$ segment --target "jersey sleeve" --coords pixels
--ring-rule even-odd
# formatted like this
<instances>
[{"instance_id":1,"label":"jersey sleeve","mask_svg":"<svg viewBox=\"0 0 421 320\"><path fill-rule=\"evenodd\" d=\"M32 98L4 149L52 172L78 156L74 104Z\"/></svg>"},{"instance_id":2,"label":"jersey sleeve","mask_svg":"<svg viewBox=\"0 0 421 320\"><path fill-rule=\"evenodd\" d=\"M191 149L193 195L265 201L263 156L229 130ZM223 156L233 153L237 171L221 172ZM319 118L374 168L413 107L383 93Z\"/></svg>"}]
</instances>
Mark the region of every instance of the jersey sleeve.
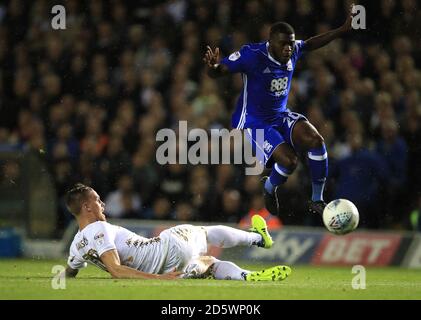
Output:
<instances>
[{"instance_id":1,"label":"jersey sleeve","mask_svg":"<svg viewBox=\"0 0 421 320\"><path fill-rule=\"evenodd\" d=\"M69 251L69 256L67 262L68 266L74 270L79 269L85 268L87 266L87 262L82 258L81 258L76 249L72 245Z\"/></svg>"},{"instance_id":2,"label":"jersey sleeve","mask_svg":"<svg viewBox=\"0 0 421 320\"><path fill-rule=\"evenodd\" d=\"M247 71L247 67L252 64L252 56L250 48L248 45L244 45L239 51L234 52L221 60L221 63L227 66L230 72L233 73L241 72L246 73Z\"/></svg>"},{"instance_id":3,"label":"jersey sleeve","mask_svg":"<svg viewBox=\"0 0 421 320\"><path fill-rule=\"evenodd\" d=\"M116 232L115 228L111 225L105 222L100 222L102 223L97 223L95 228L90 235L92 243L92 247L97 251L99 257L105 252L116 248L115 242Z\"/></svg>"},{"instance_id":4,"label":"jersey sleeve","mask_svg":"<svg viewBox=\"0 0 421 320\"><path fill-rule=\"evenodd\" d=\"M305 51L305 41L301 40L296 40L294 46L294 58L296 62L302 55Z\"/></svg>"}]
</instances>

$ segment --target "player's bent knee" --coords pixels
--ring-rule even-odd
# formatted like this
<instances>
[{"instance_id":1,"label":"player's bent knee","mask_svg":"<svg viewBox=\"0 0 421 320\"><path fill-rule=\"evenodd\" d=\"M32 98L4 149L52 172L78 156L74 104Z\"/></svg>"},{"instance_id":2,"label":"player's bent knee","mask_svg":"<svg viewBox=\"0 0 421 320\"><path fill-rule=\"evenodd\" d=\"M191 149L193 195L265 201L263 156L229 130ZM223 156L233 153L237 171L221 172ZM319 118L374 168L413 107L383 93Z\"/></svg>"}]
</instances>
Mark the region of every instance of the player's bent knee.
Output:
<instances>
[{"instance_id":1,"label":"player's bent knee","mask_svg":"<svg viewBox=\"0 0 421 320\"><path fill-rule=\"evenodd\" d=\"M309 148L321 148L324 144L324 138L317 132L313 132L310 137L309 142Z\"/></svg>"},{"instance_id":2,"label":"player's bent knee","mask_svg":"<svg viewBox=\"0 0 421 320\"><path fill-rule=\"evenodd\" d=\"M220 261L219 260L212 256L200 256L193 259L183 268L183 272L185 273L185 278L201 278L206 277L211 273L213 272L213 266L216 262Z\"/></svg>"},{"instance_id":3,"label":"player's bent knee","mask_svg":"<svg viewBox=\"0 0 421 320\"><path fill-rule=\"evenodd\" d=\"M305 151L311 149L316 149L321 148L324 144L324 139L313 125L307 121L299 121L295 127L293 134L293 140L297 146Z\"/></svg>"},{"instance_id":4,"label":"player's bent knee","mask_svg":"<svg viewBox=\"0 0 421 320\"><path fill-rule=\"evenodd\" d=\"M295 170L298 164L298 157L295 155L285 155L280 157L279 157L278 161L276 161L277 164L286 169L291 173Z\"/></svg>"},{"instance_id":5,"label":"player's bent knee","mask_svg":"<svg viewBox=\"0 0 421 320\"><path fill-rule=\"evenodd\" d=\"M292 148L285 144L281 144L273 153L272 156L275 163L291 172L292 173L295 169L297 166L298 162L298 158Z\"/></svg>"},{"instance_id":6,"label":"player's bent knee","mask_svg":"<svg viewBox=\"0 0 421 320\"><path fill-rule=\"evenodd\" d=\"M295 170L298 164L298 157L295 155L291 156L289 156L287 161L288 163L287 167L290 171L291 172Z\"/></svg>"}]
</instances>

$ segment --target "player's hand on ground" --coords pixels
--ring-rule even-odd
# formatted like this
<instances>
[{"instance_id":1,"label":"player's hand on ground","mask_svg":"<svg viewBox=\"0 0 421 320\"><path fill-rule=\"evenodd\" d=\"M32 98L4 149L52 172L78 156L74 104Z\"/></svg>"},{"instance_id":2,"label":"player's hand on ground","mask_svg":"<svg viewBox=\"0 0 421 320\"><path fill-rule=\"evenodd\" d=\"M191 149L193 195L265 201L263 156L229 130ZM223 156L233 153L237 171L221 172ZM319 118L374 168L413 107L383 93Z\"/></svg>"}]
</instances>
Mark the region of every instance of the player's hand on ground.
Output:
<instances>
[{"instance_id":1,"label":"player's hand on ground","mask_svg":"<svg viewBox=\"0 0 421 320\"><path fill-rule=\"evenodd\" d=\"M218 47L213 50L212 49L210 46L207 46L207 50L203 59L203 60L208 67L213 67L214 65L219 63L220 57L220 51Z\"/></svg>"},{"instance_id":2,"label":"player's hand on ground","mask_svg":"<svg viewBox=\"0 0 421 320\"><path fill-rule=\"evenodd\" d=\"M183 272L178 271L174 271L172 272L171 272L160 275L160 279L166 280L170 280L179 279Z\"/></svg>"}]
</instances>

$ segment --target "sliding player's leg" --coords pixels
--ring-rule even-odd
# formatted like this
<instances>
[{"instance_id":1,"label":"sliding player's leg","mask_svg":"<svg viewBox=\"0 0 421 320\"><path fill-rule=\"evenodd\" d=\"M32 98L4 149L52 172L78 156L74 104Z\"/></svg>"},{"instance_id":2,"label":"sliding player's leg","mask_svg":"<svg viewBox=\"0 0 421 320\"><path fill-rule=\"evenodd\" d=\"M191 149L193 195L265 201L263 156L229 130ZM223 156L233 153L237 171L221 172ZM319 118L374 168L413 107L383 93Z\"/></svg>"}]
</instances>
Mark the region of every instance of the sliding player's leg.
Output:
<instances>
[{"instance_id":1,"label":"sliding player's leg","mask_svg":"<svg viewBox=\"0 0 421 320\"><path fill-rule=\"evenodd\" d=\"M286 279L291 273L291 268L287 266L277 266L265 269L258 271L252 271L243 269L232 262L228 261L221 261L217 260L211 267L211 272L213 276L216 280L232 280L255 281L280 281Z\"/></svg>"},{"instance_id":2,"label":"sliding player's leg","mask_svg":"<svg viewBox=\"0 0 421 320\"><path fill-rule=\"evenodd\" d=\"M250 246L254 245L268 249L273 245L273 241L267 229L266 221L260 215L254 215L252 218L252 227L249 232L222 225L214 226L208 226L204 227L206 231L208 244L223 248L229 248L239 246Z\"/></svg>"},{"instance_id":3,"label":"sliding player's leg","mask_svg":"<svg viewBox=\"0 0 421 320\"><path fill-rule=\"evenodd\" d=\"M228 280L253 281L280 281L286 279L291 273L291 268L287 266L277 266L257 271L252 271L242 268L230 261L225 261L219 260L211 256L200 256L191 260L185 268L183 278L188 279L205 279Z\"/></svg>"},{"instance_id":4,"label":"sliding player's leg","mask_svg":"<svg viewBox=\"0 0 421 320\"><path fill-rule=\"evenodd\" d=\"M169 241L168 259L163 271L164 273L176 270L181 271L187 266L192 264L192 261L196 261L197 265L190 266L194 269L189 273L201 275L213 260L203 259L198 262L194 259L197 257L202 257L206 255L208 249L208 245L211 245L223 248L229 248L237 246L251 246L255 245L259 247L270 248L273 243L271 236L268 232L266 222L262 217L256 215L252 217L252 227L250 231L246 231L222 225L212 226L195 226L186 224L173 227L165 230L161 232L160 237ZM195 270L199 267L199 271Z\"/></svg>"},{"instance_id":5,"label":"sliding player's leg","mask_svg":"<svg viewBox=\"0 0 421 320\"><path fill-rule=\"evenodd\" d=\"M292 271L290 267L280 265L282 266L277 266L265 269L258 271L254 271L250 272L245 276L245 280L248 281L279 281L284 280L290 275Z\"/></svg>"}]
</instances>

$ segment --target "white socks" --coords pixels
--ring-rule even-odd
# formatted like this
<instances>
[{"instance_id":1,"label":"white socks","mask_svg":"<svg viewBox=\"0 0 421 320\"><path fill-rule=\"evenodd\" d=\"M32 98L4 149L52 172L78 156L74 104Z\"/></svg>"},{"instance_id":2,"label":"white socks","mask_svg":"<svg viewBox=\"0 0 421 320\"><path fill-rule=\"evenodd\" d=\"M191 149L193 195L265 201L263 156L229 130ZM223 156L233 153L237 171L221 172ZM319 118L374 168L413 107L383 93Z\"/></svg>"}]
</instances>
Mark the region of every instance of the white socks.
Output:
<instances>
[{"instance_id":1,"label":"white socks","mask_svg":"<svg viewBox=\"0 0 421 320\"><path fill-rule=\"evenodd\" d=\"M230 227L219 225L217 226L206 226L208 244L222 248L229 248L239 246L249 246L256 245L262 241L262 237L259 233L248 232ZM212 266L212 271L216 280L245 280L245 275L251 272L241 268L232 262L216 260Z\"/></svg>"},{"instance_id":2,"label":"white socks","mask_svg":"<svg viewBox=\"0 0 421 320\"><path fill-rule=\"evenodd\" d=\"M249 273L250 273L250 271L243 269L231 262L227 261L221 261L217 260L213 265L212 267L212 271L214 276L216 280L245 280L245 275Z\"/></svg>"},{"instance_id":3,"label":"white socks","mask_svg":"<svg viewBox=\"0 0 421 320\"><path fill-rule=\"evenodd\" d=\"M261 242L262 238L260 234L251 232L248 232L225 226L219 225L217 226L204 226L207 232L207 236L208 244L223 248L229 248L237 246L248 246L257 245L257 243Z\"/></svg>"}]
</instances>

